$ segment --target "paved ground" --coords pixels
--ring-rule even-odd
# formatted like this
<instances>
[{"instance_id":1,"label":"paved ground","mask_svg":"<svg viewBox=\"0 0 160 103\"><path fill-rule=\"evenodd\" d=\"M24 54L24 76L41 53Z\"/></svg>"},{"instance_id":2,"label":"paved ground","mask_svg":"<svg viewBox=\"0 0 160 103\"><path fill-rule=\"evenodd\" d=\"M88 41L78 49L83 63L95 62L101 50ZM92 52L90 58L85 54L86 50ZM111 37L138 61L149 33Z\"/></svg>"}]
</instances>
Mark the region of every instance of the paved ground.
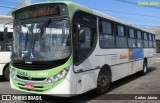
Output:
<instances>
[{"instance_id":1,"label":"paved ground","mask_svg":"<svg viewBox=\"0 0 160 103\"><path fill-rule=\"evenodd\" d=\"M136 74L125 78L115 82L111 84L111 86L110 91L106 94L160 94L160 64L158 63L157 63L152 67L148 68L148 74L144 76L140 76ZM66 102L79 103L100 103L160 103L160 101L156 100L149 101L143 100L144 101L136 100L129 101L127 100L97 100L98 97L98 99L106 95L97 96L95 95L91 95L95 92L92 91L87 93L86 93L77 97L74 97L66 100L67 99L66 98L59 98L50 96L46 96L46 98L51 99L59 99L57 100L52 101L52 102L53 103L57 103L61 102L66 103ZM18 91L12 90L9 85L9 82L4 80L4 78L2 77L0 77L0 94L19 94L32 95L34 94L30 94ZM8 102L13 103L22 103L31 102L33 101L6 101ZM85 98L88 100L77 100L72 101L72 99L76 99L74 98ZM44 102L51 103L51 102L43 101L36 101L36 102L40 103ZM1 103L5 103L7 102L5 101L0 101ZM34 103L35 101L33 102Z\"/></svg>"}]
</instances>

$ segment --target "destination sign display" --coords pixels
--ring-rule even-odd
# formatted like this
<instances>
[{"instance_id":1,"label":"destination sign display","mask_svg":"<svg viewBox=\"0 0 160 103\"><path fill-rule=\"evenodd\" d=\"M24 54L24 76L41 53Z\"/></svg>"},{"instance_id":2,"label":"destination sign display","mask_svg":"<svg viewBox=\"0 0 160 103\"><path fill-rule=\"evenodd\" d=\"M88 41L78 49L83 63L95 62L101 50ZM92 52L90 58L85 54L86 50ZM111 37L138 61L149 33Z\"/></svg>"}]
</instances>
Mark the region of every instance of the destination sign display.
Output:
<instances>
[{"instance_id":1,"label":"destination sign display","mask_svg":"<svg viewBox=\"0 0 160 103\"><path fill-rule=\"evenodd\" d=\"M35 6L28 8L27 8L23 10L23 9L16 12L15 13L15 19L19 20L24 19L38 17L52 15L58 15L59 13L59 7L55 5L44 5L42 6Z\"/></svg>"}]
</instances>

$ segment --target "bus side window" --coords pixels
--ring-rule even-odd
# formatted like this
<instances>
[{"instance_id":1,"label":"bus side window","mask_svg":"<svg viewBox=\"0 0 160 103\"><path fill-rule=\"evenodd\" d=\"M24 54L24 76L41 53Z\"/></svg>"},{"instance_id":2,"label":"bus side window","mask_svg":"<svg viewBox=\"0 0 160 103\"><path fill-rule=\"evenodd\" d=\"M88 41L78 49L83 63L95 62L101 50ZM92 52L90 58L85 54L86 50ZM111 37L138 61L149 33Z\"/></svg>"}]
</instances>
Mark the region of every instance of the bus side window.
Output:
<instances>
[{"instance_id":1,"label":"bus side window","mask_svg":"<svg viewBox=\"0 0 160 103\"><path fill-rule=\"evenodd\" d=\"M153 47L155 48L156 46L155 35L153 35L153 41L152 39L153 43Z\"/></svg>"},{"instance_id":2,"label":"bus side window","mask_svg":"<svg viewBox=\"0 0 160 103\"><path fill-rule=\"evenodd\" d=\"M127 48L127 43L126 32L124 31L126 31L125 27L121 25L117 25L117 32L116 39L117 47L122 48Z\"/></svg>"},{"instance_id":3,"label":"bus side window","mask_svg":"<svg viewBox=\"0 0 160 103\"><path fill-rule=\"evenodd\" d=\"M11 32L10 31L7 35L7 41L6 42L7 46L6 51L11 51L12 47L13 37L13 33Z\"/></svg>"},{"instance_id":4,"label":"bus side window","mask_svg":"<svg viewBox=\"0 0 160 103\"><path fill-rule=\"evenodd\" d=\"M153 44L153 35L151 34L149 34L149 46L150 48L154 47Z\"/></svg>"},{"instance_id":5,"label":"bus side window","mask_svg":"<svg viewBox=\"0 0 160 103\"><path fill-rule=\"evenodd\" d=\"M100 21L99 28L100 35L99 38L99 43L101 48L112 48L116 47L115 42L115 36L113 34L114 24L106 21Z\"/></svg>"},{"instance_id":6,"label":"bus side window","mask_svg":"<svg viewBox=\"0 0 160 103\"><path fill-rule=\"evenodd\" d=\"M143 47L142 34L142 32L141 31L137 31L137 47Z\"/></svg>"},{"instance_id":7,"label":"bus side window","mask_svg":"<svg viewBox=\"0 0 160 103\"><path fill-rule=\"evenodd\" d=\"M4 37L3 32L0 32L0 51L4 51L5 50Z\"/></svg>"},{"instance_id":8,"label":"bus side window","mask_svg":"<svg viewBox=\"0 0 160 103\"><path fill-rule=\"evenodd\" d=\"M129 33L128 44L129 48L133 48L136 47L135 32L134 29L129 29Z\"/></svg>"},{"instance_id":9,"label":"bus side window","mask_svg":"<svg viewBox=\"0 0 160 103\"><path fill-rule=\"evenodd\" d=\"M146 33L142 34L145 35L143 37L144 41L143 39L144 46L146 49L149 45L148 44L148 34Z\"/></svg>"}]
</instances>

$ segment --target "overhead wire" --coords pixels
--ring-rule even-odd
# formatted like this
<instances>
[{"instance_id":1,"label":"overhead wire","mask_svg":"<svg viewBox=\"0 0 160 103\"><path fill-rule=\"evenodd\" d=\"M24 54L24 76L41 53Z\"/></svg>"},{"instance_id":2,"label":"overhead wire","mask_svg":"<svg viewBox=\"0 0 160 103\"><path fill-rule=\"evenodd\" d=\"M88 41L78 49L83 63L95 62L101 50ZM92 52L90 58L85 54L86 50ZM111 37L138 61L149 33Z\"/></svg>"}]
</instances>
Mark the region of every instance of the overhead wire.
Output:
<instances>
[{"instance_id":1,"label":"overhead wire","mask_svg":"<svg viewBox=\"0 0 160 103\"><path fill-rule=\"evenodd\" d=\"M11 7L6 6L0 6L1 7L5 8L16 9Z\"/></svg>"},{"instance_id":2,"label":"overhead wire","mask_svg":"<svg viewBox=\"0 0 160 103\"><path fill-rule=\"evenodd\" d=\"M5 0L1 0L0 2L8 3L15 4L20 4L17 2L13 2Z\"/></svg>"}]
</instances>

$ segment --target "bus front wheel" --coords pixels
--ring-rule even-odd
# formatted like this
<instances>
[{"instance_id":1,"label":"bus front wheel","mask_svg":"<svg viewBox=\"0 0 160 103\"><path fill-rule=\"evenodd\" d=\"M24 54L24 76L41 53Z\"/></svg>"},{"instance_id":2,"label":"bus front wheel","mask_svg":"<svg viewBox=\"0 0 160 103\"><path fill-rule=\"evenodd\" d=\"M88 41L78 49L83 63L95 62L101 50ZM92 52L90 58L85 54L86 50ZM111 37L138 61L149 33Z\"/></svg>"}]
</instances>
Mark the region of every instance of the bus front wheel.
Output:
<instances>
[{"instance_id":1,"label":"bus front wheel","mask_svg":"<svg viewBox=\"0 0 160 103\"><path fill-rule=\"evenodd\" d=\"M111 82L111 76L108 70L106 69L101 69L99 75L98 74L97 84L97 88L95 90L97 95L98 94L103 94L107 92L110 86Z\"/></svg>"},{"instance_id":2,"label":"bus front wheel","mask_svg":"<svg viewBox=\"0 0 160 103\"><path fill-rule=\"evenodd\" d=\"M5 79L9 81L10 79L9 80L10 73L9 67L10 68L11 67L7 66L5 69L4 74Z\"/></svg>"}]
</instances>

